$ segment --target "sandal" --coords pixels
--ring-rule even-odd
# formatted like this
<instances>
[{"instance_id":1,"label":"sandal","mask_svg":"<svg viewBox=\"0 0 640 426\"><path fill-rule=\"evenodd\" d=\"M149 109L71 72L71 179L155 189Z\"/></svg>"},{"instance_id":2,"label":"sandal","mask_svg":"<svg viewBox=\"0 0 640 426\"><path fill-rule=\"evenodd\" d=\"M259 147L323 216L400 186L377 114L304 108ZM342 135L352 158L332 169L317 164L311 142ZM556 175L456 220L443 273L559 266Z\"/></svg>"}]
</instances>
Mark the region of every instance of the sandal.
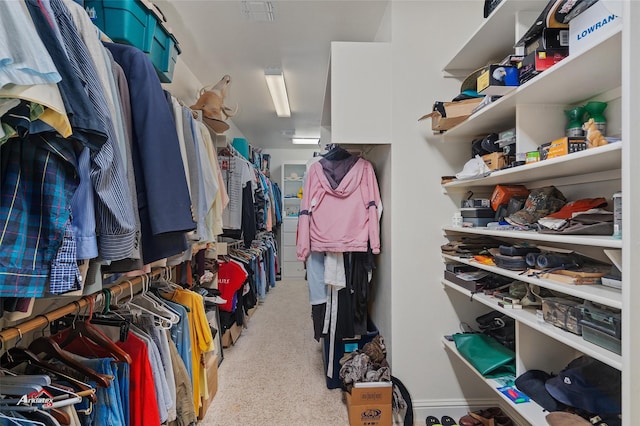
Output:
<instances>
[{"instance_id":1,"label":"sandal","mask_svg":"<svg viewBox=\"0 0 640 426\"><path fill-rule=\"evenodd\" d=\"M459 419L459 425L462 426L484 426L484 424L480 421L469 415L465 415Z\"/></svg>"},{"instance_id":2,"label":"sandal","mask_svg":"<svg viewBox=\"0 0 640 426\"><path fill-rule=\"evenodd\" d=\"M437 417L433 416L428 416L426 419L426 425L429 426L442 426L439 419Z\"/></svg>"},{"instance_id":3,"label":"sandal","mask_svg":"<svg viewBox=\"0 0 640 426\"><path fill-rule=\"evenodd\" d=\"M509 417L505 415L499 407L492 407L487 409L470 412L465 416L460 419L460 426L513 426L513 422Z\"/></svg>"},{"instance_id":4,"label":"sandal","mask_svg":"<svg viewBox=\"0 0 640 426\"><path fill-rule=\"evenodd\" d=\"M459 426L458 424L452 417L448 416L443 416L441 419L441 425L444 426Z\"/></svg>"}]
</instances>

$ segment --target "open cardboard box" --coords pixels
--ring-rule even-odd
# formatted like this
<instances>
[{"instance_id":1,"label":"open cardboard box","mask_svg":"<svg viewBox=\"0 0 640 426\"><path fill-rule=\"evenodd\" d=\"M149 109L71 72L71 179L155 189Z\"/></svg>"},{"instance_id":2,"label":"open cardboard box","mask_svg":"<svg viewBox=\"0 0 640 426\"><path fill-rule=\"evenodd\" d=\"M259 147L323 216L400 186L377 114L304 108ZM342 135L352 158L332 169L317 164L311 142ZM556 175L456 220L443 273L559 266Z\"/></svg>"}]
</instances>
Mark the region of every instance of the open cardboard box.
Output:
<instances>
[{"instance_id":1,"label":"open cardboard box","mask_svg":"<svg viewBox=\"0 0 640 426\"><path fill-rule=\"evenodd\" d=\"M473 98L460 101L450 102L445 102L444 105L445 115L443 116L440 112L436 110L419 118L420 121L430 118L432 119L432 130L437 131L444 131L452 128L467 119L472 113L476 106L482 102L483 98Z\"/></svg>"}]
</instances>

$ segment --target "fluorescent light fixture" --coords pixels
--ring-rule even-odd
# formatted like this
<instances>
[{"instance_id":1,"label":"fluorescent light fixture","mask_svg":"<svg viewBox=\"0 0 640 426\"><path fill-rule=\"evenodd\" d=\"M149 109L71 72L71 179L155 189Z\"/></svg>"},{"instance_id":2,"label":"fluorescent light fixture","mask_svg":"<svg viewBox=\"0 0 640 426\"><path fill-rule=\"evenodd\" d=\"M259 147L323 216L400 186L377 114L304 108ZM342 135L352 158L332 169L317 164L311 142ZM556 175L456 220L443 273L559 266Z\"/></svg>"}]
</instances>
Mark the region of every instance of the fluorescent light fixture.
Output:
<instances>
[{"instance_id":1,"label":"fluorescent light fixture","mask_svg":"<svg viewBox=\"0 0 640 426\"><path fill-rule=\"evenodd\" d=\"M290 117L291 115L287 92L282 70L272 69L267 69L265 72L265 78L278 117Z\"/></svg>"},{"instance_id":2,"label":"fluorescent light fixture","mask_svg":"<svg viewBox=\"0 0 640 426\"><path fill-rule=\"evenodd\" d=\"M301 144L318 145L319 143L319 138L292 138L292 143L295 144Z\"/></svg>"}]
</instances>

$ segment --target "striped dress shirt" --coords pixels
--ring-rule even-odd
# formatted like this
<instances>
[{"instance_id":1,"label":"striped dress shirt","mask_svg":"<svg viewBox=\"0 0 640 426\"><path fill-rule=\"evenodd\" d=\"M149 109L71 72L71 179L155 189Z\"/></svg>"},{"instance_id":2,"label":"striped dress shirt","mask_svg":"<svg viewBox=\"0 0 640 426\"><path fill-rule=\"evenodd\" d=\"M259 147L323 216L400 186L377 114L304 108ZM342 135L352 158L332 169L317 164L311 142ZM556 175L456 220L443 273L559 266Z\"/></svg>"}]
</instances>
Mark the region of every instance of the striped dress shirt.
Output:
<instances>
[{"instance_id":1,"label":"striped dress shirt","mask_svg":"<svg viewBox=\"0 0 640 426\"><path fill-rule=\"evenodd\" d=\"M105 260L118 260L130 256L134 249L136 230L133 208L125 171L118 145L117 138L106 99L86 46L81 39L68 10L61 0L51 0L50 4L62 36L66 43L65 48L76 76L82 81L100 121L107 130L107 141L92 158L91 178L96 196L96 212L98 235L98 244L100 257Z\"/></svg>"}]
</instances>

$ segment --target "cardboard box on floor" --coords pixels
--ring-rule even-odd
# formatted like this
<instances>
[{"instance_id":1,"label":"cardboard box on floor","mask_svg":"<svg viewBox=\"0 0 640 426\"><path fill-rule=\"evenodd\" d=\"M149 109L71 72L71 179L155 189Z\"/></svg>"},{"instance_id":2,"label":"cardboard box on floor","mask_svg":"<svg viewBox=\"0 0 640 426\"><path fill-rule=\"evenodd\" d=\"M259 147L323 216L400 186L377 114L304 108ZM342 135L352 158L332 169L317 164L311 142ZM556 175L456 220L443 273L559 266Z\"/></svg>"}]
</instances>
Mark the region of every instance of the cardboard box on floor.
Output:
<instances>
[{"instance_id":1,"label":"cardboard box on floor","mask_svg":"<svg viewBox=\"0 0 640 426\"><path fill-rule=\"evenodd\" d=\"M218 357L215 352L211 351L204 354L204 361L209 398L202 398L202 404L198 413L198 419L202 420L206 414L207 411L217 392L218 384Z\"/></svg>"},{"instance_id":2,"label":"cardboard box on floor","mask_svg":"<svg viewBox=\"0 0 640 426\"><path fill-rule=\"evenodd\" d=\"M392 425L392 386L391 382L367 382L369 383L358 384L366 387L356 387L352 388L351 393L346 393L346 397L349 416L350 426L388 426Z\"/></svg>"},{"instance_id":3,"label":"cardboard box on floor","mask_svg":"<svg viewBox=\"0 0 640 426\"><path fill-rule=\"evenodd\" d=\"M223 348L227 348L234 344L238 339L241 334L243 327L238 325L234 323L231 327L224 332L221 339Z\"/></svg>"}]
</instances>

